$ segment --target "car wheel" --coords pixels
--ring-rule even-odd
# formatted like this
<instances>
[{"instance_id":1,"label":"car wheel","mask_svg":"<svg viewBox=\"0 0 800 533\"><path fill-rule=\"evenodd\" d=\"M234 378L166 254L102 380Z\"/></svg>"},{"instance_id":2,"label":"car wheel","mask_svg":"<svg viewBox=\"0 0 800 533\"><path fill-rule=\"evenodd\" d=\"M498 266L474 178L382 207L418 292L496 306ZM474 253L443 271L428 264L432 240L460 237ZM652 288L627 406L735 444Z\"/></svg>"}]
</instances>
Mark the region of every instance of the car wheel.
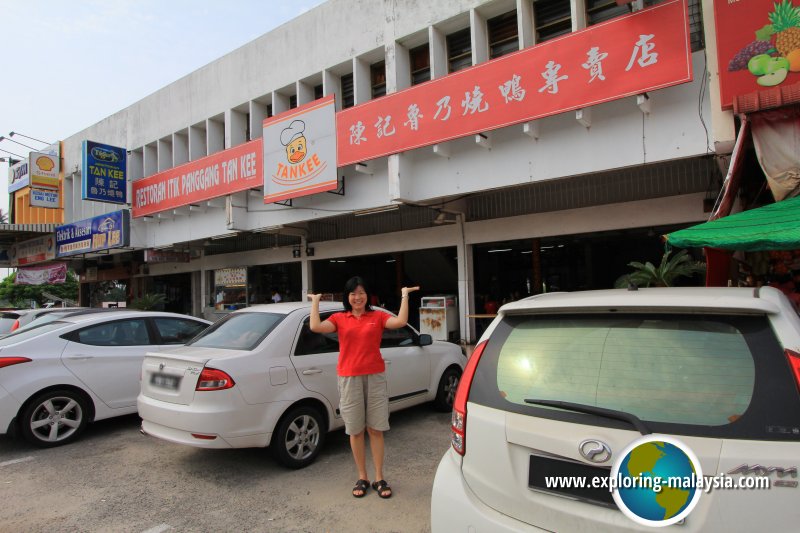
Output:
<instances>
[{"instance_id":1,"label":"car wheel","mask_svg":"<svg viewBox=\"0 0 800 533\"><path fill-rule=\"evenodd\" d=\"M75 440L84 430L88 422L89 411L85 397L78 392L67 390L53 390L41 394L33 398L25 407L21 413L19 424L23 437L32 444L42 447L52 447L62 445Z\"/></svg>"},{"instance_id":2,"label":"car wheel","mask_svg":"<svg viewBox=\"0 0 800 533\"><path fill-rule=\"evenodd\" d=\"M450 366L443 374L440 380L437 390L437 394L433 404L437 410L445 412L452 409L456 391L460 380L461 370Z\"/></svg>"},{"instance_id":3,"label":"car wheel","mask_svg":"<svg viewBox=\"0 0 800 533\"><path fill-rule=\"evenodd\" d=\"M287 467L295 469L303 468L315 460L324 443L326 433L326 429L323 424L323 418L317 409L309 407L297 407L292 409L283 416L276 428L271 441L270 448L277 461Z\"/></svg>"}]
</instances>

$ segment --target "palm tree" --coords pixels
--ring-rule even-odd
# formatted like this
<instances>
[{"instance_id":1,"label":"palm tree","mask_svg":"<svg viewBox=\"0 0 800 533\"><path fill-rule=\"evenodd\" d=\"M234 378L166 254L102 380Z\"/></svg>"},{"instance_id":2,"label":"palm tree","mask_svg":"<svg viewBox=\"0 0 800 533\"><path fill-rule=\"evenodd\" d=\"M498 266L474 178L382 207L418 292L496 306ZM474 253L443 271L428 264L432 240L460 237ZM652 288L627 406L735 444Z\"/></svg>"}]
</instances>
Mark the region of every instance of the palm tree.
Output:
<instances>
[{"instance_id":1,"label":"palm tree","mask_svg":"<svg viewBox=\"0 0 800 533\"><path fill-rule=\"evenodd\" d=\"M166 302L166 296L161 293L147 293L138 298L133 300L129 307L142 310L154 310L162 308L164 303Z\"/></svg>"},{"instance_id":2,"label":"palm tree","mask_svg":"<svg viewBox=\"0 0 800 533\"><path fill-rule=\"evenodd\" d=\"M632 284L638 287L644 286L669 287L673 285L675 279L681 277L690 277L697 273L705 272L706 267L705 263L693 260L686 250L682 250L673 257L669 259L670 251L665 252L658 268L649 262L644 263L638 262L632 262L627 265L634 268L634 272L621 276L615 283L615 288L624 288Z\"/></svg>"},{"instance_id":3,"label":"palm tree","mask_svg":"<svg viewBox=\"0 0 800 533\"><path fill-rule=\"evenodd\" d=\"M8 217L7 213L4 209L0 208L0 224L4 224L8 222Z\"/></svg>"}]
</instances>

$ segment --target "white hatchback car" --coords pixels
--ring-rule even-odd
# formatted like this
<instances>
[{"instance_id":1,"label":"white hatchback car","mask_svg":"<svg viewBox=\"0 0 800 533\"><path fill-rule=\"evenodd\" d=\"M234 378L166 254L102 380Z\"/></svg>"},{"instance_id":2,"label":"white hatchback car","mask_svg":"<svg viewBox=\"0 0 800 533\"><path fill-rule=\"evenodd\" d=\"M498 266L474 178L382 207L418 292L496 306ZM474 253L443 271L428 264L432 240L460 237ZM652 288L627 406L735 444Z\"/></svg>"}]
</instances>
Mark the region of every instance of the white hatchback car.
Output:
<instances>
[{"instance_id":1,"label":"white hatchback car","mask_svg":"<svg viewBox=\"0 0 800 533\"><path fill-rule=\"evenodd\" d=\"M136 398L139 392L141 365L146 353L182 344L207 327L211 322L184 315L162 312L110 310L69 315L30 329L26 328L0 339L0 434L18 433L35 445L46 447L64 444L77 438L89 422L136 412Z\"/></svg>"},{"instance_id":2,"label":"white hatchback car","mask_svg":"<svg viewBox=\"0 0 800 533\"><path fill-rule=\"evenodd\" d=\"M739 485L767 477L772 486L769 490L717 489L708 494L699 493L678 528L684 532L797 531L800 515L797 470L800 454L800 318L786 297L778 289L766 288L676 288L594 291L540 295L505 305L480 340L465 369L453 406L452 446L440 462L434 480L431 506L432 532L471 531L577 531L612 532L653 530L620 506L607 487L577 489L580 480L605 479L630 456L631 445L650 432L655 442L679 441L695 454L705 480L712 476Z\"/></svg>"},{"instance_id":3,"label":"white hatchback car","mask_svg":"<svg viewBox=\"0 0 800 533\"><path fill-rule=\"evenodd\" d=\"M290 302L255 306L236 311L181 348L147 356L143 364L141 393L138 400L143 433L172 442L205 448L269 447L275 458L289 468L301 468L311 463L317 456L324 443L326 433L344 425L338 409L339 401L337 383L338 338L336 334L318 334L311 332L308 326L310 303ZM450 411L459 378L466 360L459 346L436 340L407 326L401 329L384 331L380 352L386 362L391 411L431 401L442 410ZM342 304L321 302L320 310L322 319L342 309Z\"/></svg>"}]
</instances>

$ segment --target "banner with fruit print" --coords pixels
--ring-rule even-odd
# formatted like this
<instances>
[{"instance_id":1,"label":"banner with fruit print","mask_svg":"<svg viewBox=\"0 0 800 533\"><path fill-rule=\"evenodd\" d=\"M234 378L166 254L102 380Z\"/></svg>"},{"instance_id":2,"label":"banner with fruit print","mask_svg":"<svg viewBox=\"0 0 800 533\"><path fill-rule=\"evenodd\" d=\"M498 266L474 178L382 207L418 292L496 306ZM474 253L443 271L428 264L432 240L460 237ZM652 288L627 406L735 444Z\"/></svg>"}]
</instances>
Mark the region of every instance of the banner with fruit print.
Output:
<instances>
[{"instance_id":1,"label":"banner with fruit print","mask_svg":"<svg viewBox=\"0 0 800 533\"><path fill-rule=\"evenodd\" d=\"M750 0L744 1L714 0L721 97L722 109L732 109L734 99L739 96L774 87L782 87L800 83L800 0Z\"/></svg>"}]
</instances>

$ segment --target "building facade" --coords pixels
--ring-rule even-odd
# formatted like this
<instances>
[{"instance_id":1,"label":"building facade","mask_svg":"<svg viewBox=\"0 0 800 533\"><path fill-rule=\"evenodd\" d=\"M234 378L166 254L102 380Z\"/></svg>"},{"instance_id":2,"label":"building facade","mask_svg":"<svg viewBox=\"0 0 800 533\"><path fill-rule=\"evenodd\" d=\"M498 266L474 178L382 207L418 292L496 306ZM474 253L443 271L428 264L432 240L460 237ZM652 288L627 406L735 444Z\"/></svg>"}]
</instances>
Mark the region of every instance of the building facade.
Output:
<instances>
[{"instance_id":1,"label":"building facade","mask_svg":"<svg viewBox=\"0 0 800 533\"><path fill-rule=\"evenodd\" d=\"M659 260L663 251L662 234L703 221L718 191L735 138L734 114L720 109L711 2L669 0L625 3L585 0L448 0L429 5L409 0L331 0L63 141L63 217L68 224L130 209L126 242L100 250L65 256L82 276L85 304L94 283L115 279L127 285L131 299L153 291L166 294L168 309L213 318L242 306L270 302L275 291L284 299L303 299L308 290L337 294L348 277L361 274L371 282L376 302L394 308L403 285L421 285L411 323L453 339L474 340L484 320L500 303L544 291L605 288L628 270L628 261ZM210 198L175 200L152 209L142 207L142 180L201 172L209 160L252 147L259 153L266 121L332 96L337 120L339 162L347 152L346 164L336 164L335 188L265 204L266 160L259 171L262 183L236 190L208 187ZM342 137L345 117L378 116L380 120L363 124L372 140L403 128L411 115L386 117L401 99L419 95L439 100L438 88L464 83L449 101L454 118L491 113L527 91L527 98L552 96L560 59L579 38L597 47L580 69L560 71L576 79L578 72L592 77L567 103L478 120L465 127L442 125L441 133L418 143L410 140L362 159ZM613 84L611 64L598 72L598 60L631 17L676 5L683 15L685 48L648 48L662 36L657 15L634 29L643 37L628 61L629 70L642 69L638 83L601 97L604 75ZM81 175L87 140L126 148L126 204L87 201ZM684 57L688 75L636 92L653 53ZM477 81L509 65L516 74L504 86L479 88ZM420 306L436 295L447 295L446 320ZM420 120L434 120L433 111L422 111ZM563 78L561 94L567 96L568 78Z\"/></svg>"}]
</instances>

